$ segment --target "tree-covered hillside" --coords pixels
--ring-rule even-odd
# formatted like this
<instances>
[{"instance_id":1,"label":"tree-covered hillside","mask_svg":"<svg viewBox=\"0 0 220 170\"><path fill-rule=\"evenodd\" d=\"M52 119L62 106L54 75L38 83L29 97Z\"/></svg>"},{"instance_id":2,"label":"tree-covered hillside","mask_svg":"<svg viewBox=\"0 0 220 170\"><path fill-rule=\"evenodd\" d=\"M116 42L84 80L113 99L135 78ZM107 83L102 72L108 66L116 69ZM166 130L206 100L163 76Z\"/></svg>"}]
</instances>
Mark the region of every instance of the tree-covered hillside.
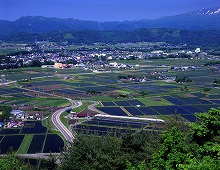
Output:
<instances>
[{"instance_id":1,"label":"tree-covered hillside","mask_svg":"<svg viewBox=\"0 0 220 170\"><path fill-rule=\"evenodd\" d=\"M27 33L19 33L14 35L8 36L4 36L0 37L2 41L11 42L33 43L36 39L39 41L46 40L54 42L61 42L66 41L69 43L79 44L83 43L87 44L99 42L108 43L115 43L138 42L157 42L180 43L192 44L201 45L219 45L220 43L219 38L220 40L220 31L214 31L216 30L208 31L188 31L184 30L166 29L140 29L133 31L90 31L71 31L43 33L42 34L38 33L33 34Z\"/></svg>"}]
</instances>

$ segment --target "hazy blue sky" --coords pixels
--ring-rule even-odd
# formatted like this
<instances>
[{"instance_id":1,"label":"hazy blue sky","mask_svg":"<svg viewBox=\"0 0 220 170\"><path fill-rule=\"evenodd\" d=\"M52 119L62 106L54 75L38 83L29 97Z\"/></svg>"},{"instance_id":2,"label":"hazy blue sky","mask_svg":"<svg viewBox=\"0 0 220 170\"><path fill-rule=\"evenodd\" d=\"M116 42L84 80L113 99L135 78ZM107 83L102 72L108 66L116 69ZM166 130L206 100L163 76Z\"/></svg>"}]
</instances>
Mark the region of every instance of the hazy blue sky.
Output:
<instances>
[{"instance_id":1,"label":"hazy blue sky","mask_svg":"<svg viewBox=\"0 0 220 170\"><path fill-rule=\"evenodd\" d=\"M104 21L117 21L130 20L149 19L153 19L165 16L180 14L187 12L192 11L203 8L207 8L211 7L220 6L220 0L0 0L0 19L9 20L15 20L23 16L31 15L32 16L58 17L61 18L73 18L85 20Z\"/></svg>"}]
</instances>

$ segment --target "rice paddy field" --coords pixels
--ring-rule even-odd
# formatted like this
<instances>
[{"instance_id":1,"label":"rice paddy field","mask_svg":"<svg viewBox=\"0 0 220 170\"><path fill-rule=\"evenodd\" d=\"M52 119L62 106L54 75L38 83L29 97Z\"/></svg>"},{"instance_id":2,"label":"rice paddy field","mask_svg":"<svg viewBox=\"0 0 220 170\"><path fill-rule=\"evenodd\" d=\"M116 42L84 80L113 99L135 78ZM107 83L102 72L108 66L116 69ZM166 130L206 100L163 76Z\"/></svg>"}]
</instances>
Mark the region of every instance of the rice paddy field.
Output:
<instances>
[{"instance_id":1,"label":"rice paddy field","mask_svg":"<svg viewBox=\"0 0 220 170\"><path fill-rule=\"evenodd\" d=\"M157 100L161 98L162 99L167 101L167 105L154 105L151 103L147 104L149 103L144 104L139 100L138 99L129 101L129 100L125 101L103 102L102 103L103 107L98 107L99 110L106 113L110 115L121 116L147 117L151 117L154 118L159 116L161 118L164 116L174 115L176 114L180 115L183 119L183 121L190 122L195 122L196 120L195 114L198 113L205 112L211 109L212 108L216 108L220 107L219 102L219 100L207 100L196 97L182 97L178 95L174 95L172 96L162 96L159 98L157 98Z\"/></svg>"},{"instance_id":2,"label":"rice paddy field","mask_svg":"<svg viewBox=\"0 0 220 170\"><path fill-rule=\"evenodd\" d=\"M91 135L91 134L96 135L102 136L103 135L118 135L119 137L125 133L129 131L129 132L134 133L141 130L142 129L156 133L164 128L163 127L162 124L156 123L153 124L149 121L131 120L123 119L107 118L95 117L94 119L90 120L87 121L75 126L73 126L73 130L77 133L79 133Z\"/></svg>"},{"instance_id":3,"label":"rice paddy field","mask_svg":"<svg viewBox=\"0 0 220 170\"><path fill-rule=\"evenodd\" d=\"M54 101L52 96L56 95L80 100L87 99L97 100L103 103L104 106L119 106L123 99L130 100L138 98L139 102L146 101L152 105L156 105L158 106L169 103L175 104L186 103L189 99L191 104L213 104L219 104L220 96L220 89L213 84L214 80L219 78L220 72L213 69L213 68L204 66L205 63L210 62L205 60L168 59L164 60L136 60L132 62L139 65L139 67L134 69L115 69L111 72L105 73L94 73L90 70L76 69L53 69L31 68L12 70L1 70L0 73L5 76L6 80L12 81L18 80L9 86L0 86L0 99L2 104L17 105L27 104L39 106L43 104L56 106L57 105L63 106L69 104L64 101ZM167 81L167 79L160 79L161 76L166 77L180 77L187 76L193 81L189 83L177 83L174 81ZM127 75L137 77L146 77L145 82L129 81L119 81L118 77L122 76L126 77ZM196 65L196 70L180 71L174 71L169 68L174 66L189 66ZM198 98L187 99L185 95L190 94ZM180 95L176 98L170 98L169 95ZM46 102L45 98L49 98L54 102ZM131 61L122 61L122 63L131 64ZM124 102L125 106L129 106L132 104ZM158 101L150 100L156 97ZM166 72L162 73L160 72L166 69ZM41 98L42 102L35 98ZM107 102L111 102L114 101L114 103L104 103ZM72 79L68 79L67 77L72 77ZM185 96L180 100L180 97ZM144 102L138 104L142 105ZM164 65L164 67L159 66Z\"/></svg>"},{"instance_id":4,"label":"rice paddy field","mask_svg":"<svg viewBox=\"0 0 220 170\"><path fill-rule=\"evenodd\" d=\"M218 69L212 67L204 66L209 60L164 59L166 60L142 60L128 61L122 60L117 62L136 65L140 66L133 69L111 69L111 72L105 73L95 73L91 70L77 69L55 69L31 68L12 70L1 70L0 74L5 76L6 81L15 81L8 85L0 85L0 105L7 105L15 107L26 106L33 106L36 108L44 106L51 107L63 107L71 104L63 98L69 98L83 101L94 100L100 102L97 109L107 114L115 116L122 116L146 118L153 118L167 120L174 115L179 115L182 121L188 123L197 121L195 114L201 112L205 112L212 108L216 108L220 107L220 89L212 83L213 81L220 78L220 73ZM34 128L27 125L20 129L3 129L0 131L1 153L6 153L10 147L20 153L53 152L60 152L64 144L61 138L55 134L49 133L39 122L35 122ZM118 120L94 119L77 125L73 128L75 132L104 135L110 132L117 132L124 133L128 127L134 134L138 129L143 128L147 130L154 130L159 131L163 128L159 126L153 125L148 122L130 122L122 120ZM170 67L191 66L194 65L197 67L193 70L179 71L172 71ZM185 77L191 78L192 82L186 83L177 83L169 77ZM145 81L140 82L136 80L128 81L122 81L117 78L122 77L129 77L141 78L145 77ZM51 143L55 144L52 147Z\"/></svg>"},{"instance_id":5,"label":"rice paddy field","mask_svg":"<svg viewBox=\"0 0 220 170\"><path fill-rule=\"evenodd\" d=\"M12 150L18 153L18 154L35 153L57 153L61 152L64 146L64 142L62 138L56 134L53 134L47 131L47 128L42 125L40 121L27 121L22 128L18 129L4 129L0 130L0 154L5 154Z\"/></svg>"}]
</instances>

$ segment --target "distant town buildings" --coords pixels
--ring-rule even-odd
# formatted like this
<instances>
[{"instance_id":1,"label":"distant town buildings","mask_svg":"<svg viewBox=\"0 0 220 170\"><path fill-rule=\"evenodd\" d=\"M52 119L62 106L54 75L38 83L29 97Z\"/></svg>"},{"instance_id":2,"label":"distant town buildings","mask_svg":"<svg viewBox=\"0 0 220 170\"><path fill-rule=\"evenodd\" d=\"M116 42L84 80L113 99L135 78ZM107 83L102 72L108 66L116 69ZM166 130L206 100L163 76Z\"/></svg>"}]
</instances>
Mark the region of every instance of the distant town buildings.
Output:
<instances>
[{"instance_id":1,"label":"distant town buildings","mask_svg":"<svg viewBox=\"0 0 220 170\"><path fill-rule=\"evenodd\" d=\"M141 60L148 59L171 58L201 59L212 59L212 55L207 52L202 51L201 47L193 48L187 47L185 44L181 45L173 45L165 43L156 44L144 42L140 43L123 43L115 45L105 44L106 49L102 43L98 49L98 43L94 44L94 48L83 45L75 50L69 50L76 47L73 45L60 45L62 44L47 42L37 42L35 46L29 45L18 45L14 47L2 45L0 45L0 49L7 49L26 50L26 52L19 53L15 53L7 56L3 61L7 61L0 64L0 69L5 69L21 67L26 66L31 66L36 61L40 62L43 68L54 68L58 69L71 68L73 67L89 69L93 70L104 69L107 67L114 68L123 68L121 69L129 68L129 66L121 63L119 60ZM0 82L5 82L4 77L0 77ZM214 59L219 58L217 55Z\"/></svg>"}]
</instances>

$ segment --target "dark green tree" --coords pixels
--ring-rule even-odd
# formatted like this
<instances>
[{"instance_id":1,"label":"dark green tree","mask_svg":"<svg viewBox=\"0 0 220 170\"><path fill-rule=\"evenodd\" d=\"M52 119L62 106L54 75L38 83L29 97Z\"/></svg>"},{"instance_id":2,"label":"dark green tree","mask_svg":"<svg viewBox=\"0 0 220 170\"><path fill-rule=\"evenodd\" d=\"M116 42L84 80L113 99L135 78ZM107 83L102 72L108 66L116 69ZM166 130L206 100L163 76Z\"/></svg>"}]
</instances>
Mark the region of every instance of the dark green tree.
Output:
<instances>
[{"instance_id":1,"label":"dark green tree","mask_svg":"<svg viewBox=\"0 0 220 170\"><path fill-rule=\"evenodd\" d=\"M10 106L0 106L0 112L2 112L0 115L0 121L3 121L9 119L10 115L11 117L10 111L11 113L12 109Z\"/></svg>"},{"instance_id":2,"label":"dark green tree","mask_svg":"<svg viewBox=\"0 0 220 170\"><path fill-rule=\"evenodd\" d=\"M77 135L76 139L70 145L64 152L60 169L67 170L73 169L77 170L78 169L82 170L86 169L97 170L112 170L131 169L132 167L137 169L144 166L144 169L148 169L152 154L159 149L159 143L154 135L150 134L145 131L138 132L140 133L133 134L129 131L125 134L113 134L99 137L92 135Z\"/></svg>"},{"instance_id":3,"label":"dark green tree","mask_svg":"<svg viewBox=\"0 0 220 170\"><path fill-rule=\"evenodd\" d=\"M123 169L122 166L123 168L124 161L121 156L120 149L122 140L116 137L107 136L103 137L92 136L88 135L77 135L77 137L71 145L67 149L63 154L63 156L62 163L60 168L64 170L73 170L71 169L80 170L86 170L91 169L89 170L114 169Z\"/></svg>"},{"instance_id":4,"label":"dark green tree","mask_svg":"<svg viewBox=\"0 0 220 170\"><path fill-rule=\"evenodd\" d=\"M161 148L157 153L153 155L152 160L152 169L158 170L167 169L177 169L179 165L184 164L188 159L188 147L186 141L186 139L183 133L175 127L168 131L166 131L162 134L162 138L163 144Z\"/></svg>"},{"instance_id":5,"label":"dark green tree","mask_svg":"<svg viewBox=\"0 0 220 170\"><path fill-rule=\"evenodd\" d=\"M197 114L197 116L200 121L197 122L191 125L191 130L193 141L201 145L205 144L207 142L213 141L213 140L218 138L220 134L220 109L216 109L212 108L212 109L207 112L208 113L203 113Z\"/></svg>"},{"instance_id":6,"label":"dark green tree","mask_svg":"<svg viewBox=\"0 0 220 170\"><path fill-rule=\"evenodd\" d=\"M33 60L30 64L31 67L41 67L42 65L42 63L38 60Z\"/></svg>"},{"instance_id":7,"label":"dark green tree","mask_svg":"<svg viewBox=\"0 0 220 170\"><path fill-rule=\"evenodd\" d=\"M15 153L9 153L9 154L5 156L1 156L0 159L0 169L3 170L30 170L31 168L31 166L29 164L25 163L24 162L24 161L20 159L17 157L16 157Z\"/></svg>"},{"instance_id":8,"label":"dark green tree","mask_svg":"<svg viewBox=\"0 0 220 170\"><path fill-rule=\"evenodd\" d=\"M126 170L145 170L146 169L146 165L145 162L141 162L140 164L136 166L132 165L132 163L128 161L126 163Z\"/></svg>"},{"instance_id":9,"label":"dark green tree","mask_svg":"<svg viewBox=\"0 0 220 170\"><path fill-rule=\"evenodd\" d=\"M184 133L178 128L174 127L169 130L164 132L162 136L162 146L158 152L153 155L151 164L153 169L157 170L172 169L201 169L214 170L219 169L220 165L220 158L219 160L220 152L220 109L212 109L205 113L201 113L197 114L199 121L191 124L191 129L189 133Z\"/></svg>"}]
</instances>

